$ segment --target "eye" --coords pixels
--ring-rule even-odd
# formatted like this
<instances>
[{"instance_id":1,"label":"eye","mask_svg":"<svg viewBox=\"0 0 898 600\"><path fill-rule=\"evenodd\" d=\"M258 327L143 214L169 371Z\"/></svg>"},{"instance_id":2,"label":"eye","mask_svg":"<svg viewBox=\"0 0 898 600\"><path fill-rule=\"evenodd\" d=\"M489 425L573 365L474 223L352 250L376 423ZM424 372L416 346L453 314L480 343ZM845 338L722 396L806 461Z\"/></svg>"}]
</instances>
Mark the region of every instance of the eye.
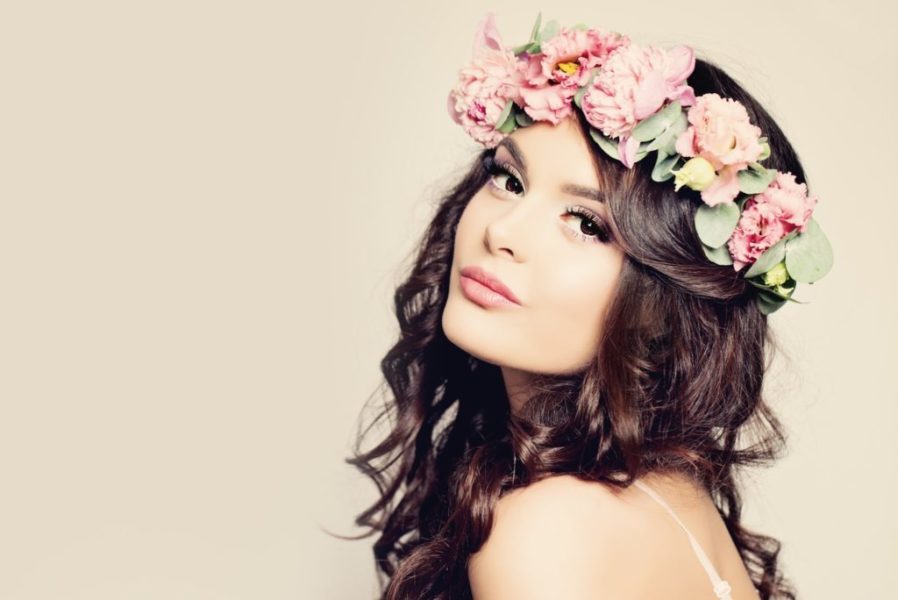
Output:
<instances>
[{"instance_id":1,"label":"eye","mask_svg":"<svg viewBox=\"0 0 898 600\"><path fill-rule=\"evenodd\" d=\"M507 163L498 161L493 155L487 155L483 160L483 168L490 174L489 185L504 194L519 195L524 191L521 179L514 167Z\"/></svg>"},{"instance_id":2,"label":"eye","mask_svg":"<svg viewBox=\"0 0 898 600\"><path fill-rule=\"evenodd\" d=\"M605 244L610 243L613 239L609 229L601 218L591 211L579 206L565 206L566 215L572 215L580 219L580 226L576 228L565 227L565 229L578 239L595 243L601 243Z\"/></svg>"}]
</instances>

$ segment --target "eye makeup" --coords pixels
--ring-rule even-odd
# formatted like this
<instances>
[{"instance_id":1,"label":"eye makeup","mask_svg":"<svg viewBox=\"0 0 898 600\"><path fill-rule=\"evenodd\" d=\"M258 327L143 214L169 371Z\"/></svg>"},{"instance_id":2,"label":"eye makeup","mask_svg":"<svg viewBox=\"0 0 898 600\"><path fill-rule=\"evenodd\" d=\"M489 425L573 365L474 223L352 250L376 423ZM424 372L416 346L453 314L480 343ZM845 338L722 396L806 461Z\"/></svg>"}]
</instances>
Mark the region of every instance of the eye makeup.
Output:
<instances>
[{"instance_id":1,"label":"eye makeup","mask_svg":"<svg viewBox=\"0 0 898 600\"><path fill-rule=\"evenodd\" d=\"M521 195L525 192L522 177L514 166L508 162L496 158L495 153L489 153L482 158L482 167L490 176L487 183L498 195L506 197L516 197ZM565 216L575 216L582 221L578 231L566 225L563 227L565 231L576 239L587 242L607 244L613 241L613 237L603 219L593 211L583 206L567 205L565 209ZM592 233L583 233L584 225L592 229Z\"/></svg>"}]
</instances>

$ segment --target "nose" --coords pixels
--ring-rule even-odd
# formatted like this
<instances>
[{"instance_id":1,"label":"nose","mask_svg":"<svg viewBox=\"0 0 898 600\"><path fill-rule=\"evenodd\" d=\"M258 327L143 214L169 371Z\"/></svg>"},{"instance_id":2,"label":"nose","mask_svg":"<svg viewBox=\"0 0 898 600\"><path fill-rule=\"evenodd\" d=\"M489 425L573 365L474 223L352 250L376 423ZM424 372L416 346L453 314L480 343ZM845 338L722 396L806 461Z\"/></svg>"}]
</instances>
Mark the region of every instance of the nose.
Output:
<instances>
[{"instance_id":1,"label":"nose","mask_svg":"<svg viewBox=\"0 0 898 600\"><path fill-rule=\"evenodd\" d=\"M540 242L539 225L540 221L548 222L546 210L536 199L534 195L530 194L525 198L507 201L507 205L503 205L503 209L485 227L484 242L488 250L493 254L503 254L519 262L527 260L531 254L531 249Z\"/></svg>"}]
</instances>

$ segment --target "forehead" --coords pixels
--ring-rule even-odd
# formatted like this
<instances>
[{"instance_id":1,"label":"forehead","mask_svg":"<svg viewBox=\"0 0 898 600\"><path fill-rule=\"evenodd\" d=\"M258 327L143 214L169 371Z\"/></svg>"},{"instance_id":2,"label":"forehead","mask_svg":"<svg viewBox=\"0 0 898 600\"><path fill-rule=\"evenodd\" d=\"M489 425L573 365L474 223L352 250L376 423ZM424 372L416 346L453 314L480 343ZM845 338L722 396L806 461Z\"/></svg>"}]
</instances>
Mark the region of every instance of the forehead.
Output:
<instances>
[{"instance_id":1,"label":"forehead","mask_svg":"<svg viewBox=\"0 0 898 600\"><path fill-rule=\"evenodd\" d=\"M516 129L510 136L522 155L528 175L531 179L542 178L599 188L595 165L587 141L583 135L578 124L570 117L555 125L545 122L538 122L526 127ZM496 152L508 156L512 155L508 149L501 144Z\"/></svg>"}]
</instances>

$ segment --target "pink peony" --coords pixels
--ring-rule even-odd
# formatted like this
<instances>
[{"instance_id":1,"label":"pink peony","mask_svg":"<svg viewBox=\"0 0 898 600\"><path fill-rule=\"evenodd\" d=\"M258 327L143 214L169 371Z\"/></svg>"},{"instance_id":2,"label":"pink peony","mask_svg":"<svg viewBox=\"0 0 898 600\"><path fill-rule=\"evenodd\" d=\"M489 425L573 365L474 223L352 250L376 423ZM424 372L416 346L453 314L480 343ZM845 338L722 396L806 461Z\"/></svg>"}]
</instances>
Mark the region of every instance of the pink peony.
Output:
<instances>
[{"instance_id":1,"label":"pink peony","mask_svg":"<svg viewBox=\"0 0 898 600\"><path fill-rule=\"evenodd\" d=\"M641 121L661 109L667 101L678 100L682 106L691 106L695 101L694 90L685 82L694 69L695 59L692 49L687 46L680 46L667 50L653 46L644 47L633 44L612 53L584 96L582 106L587 120L607 137L619 139L621 160L628 167L632 166L633 156L638 145L628 141L632 129Z\"/></svg>"},{"instance_id":2,"label":"pink peony","mask_svg":"<svg viewBox=\"0 0 898 600\"><path fill-rule=\"evenodd\" d=\"M677 153L686 157L700 156L708 160L717 171L728 165L735 165L737 170L741 170L760 156L762 148L758 140L761 135L760 128L751 124L745 107L736 100L722 97L714 92L697 97L695 105L688 110L687 118L690 125L678 138L676 144Z\"/></svg>"},{"instance_id":3,"label":"pink peony","mask_svg":"<svg viewBox=\"0 0 898 600\"><path fill-rule=\"evenodd\" d=\"M542 43L540 53L525 56L521 62L521 72L526 84L521 90L522 105L526 113L535 120L542 120L556 124L572 113L571 103L579 87L587 83L592 69L603 65L610 54L619 48L629 44L629 38L618 33L595 28L585 30L573 28L562 28L556 35Z\"/></svg>"},{"instance_id":4,"label":"pink peony","mask_svg":"<svg viewBox=\"0 0 898 600\"><path fill-rule=\"evenodd\" d=\"M562 85L554 85L535 88L524 87L520 88L521 101L525 112L533 119L539 121L547 121L557 125L563 119L572 114L572 99L578 89Z\"/></svg>"},{"instance_id":5,"label":"pink peony","mask_svg":"<svg viewBox=\"0 0 898 600\"><path fill-rule=\"evenodd\" d=\"M803 232L817 202L817 197L808 197L806 184L796 182L794 174L777 172L774 180L765 191L748 199L745 204L737 226L728 242L728 249L734 261L733 266L737 271L756 260L767 250L795 229Z\"/></svg>"},{"instance_id":6,"label":"pink peony","mask_svg":"<svg viewBox=\"0 0 898 600\"><path fill-rule=\"evenodd\" d=\"M496 130L497 121L509 100L519 100L522 78L517 59L512 51L503 47L495 23L493 14L489 13L480 23L474 42L473 59L468 66L460 70L458 80L448 97L448 108L450 116L474 139L487 147L493 147L506 136Z\"/></svg>"}]
</instances>

